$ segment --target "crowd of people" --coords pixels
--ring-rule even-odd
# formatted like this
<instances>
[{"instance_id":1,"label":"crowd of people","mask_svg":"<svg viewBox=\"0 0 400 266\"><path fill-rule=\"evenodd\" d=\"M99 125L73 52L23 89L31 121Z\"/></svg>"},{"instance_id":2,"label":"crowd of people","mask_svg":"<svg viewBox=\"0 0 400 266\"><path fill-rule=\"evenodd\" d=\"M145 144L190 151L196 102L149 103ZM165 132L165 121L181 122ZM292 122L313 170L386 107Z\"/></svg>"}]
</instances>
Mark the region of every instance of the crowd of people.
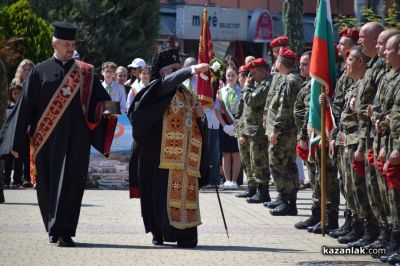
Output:
<instances>
[{"instance_id":1,"label":"crowd of people","mask_svg":"<svg viewBox=\"0 0 400 266\"><path fill-rule=\"evenodd\" d=\"M297 215L297 193L304 183L303 164L307 167L312 193L311 216L295 224L296 228L318 234L322 234L321 215L327 216L326 228L329 235L352 247L385 248L387 253L379 257L383 262L400 263L400 212L398 206L400 194L400 112L400 84L400 32L396 29L384 29L379 23L369 22L358 29L346 28L339 32L340 39L337 45L338 79L333 96L322 94L318 100L330 107L337 126L328 136L329 157L325 158L327 180L326 213L321 214L321 146L308 126L311 95L310 63L313 55L309 50L298 56L290 48L290 40L285 36L276 37L269 45L273 53L274 64L270 66L263 58L247 56L244 65L240 65L234 57L228 55L221 64L226 65L223 75L212 79L214 106L203 108L198 105L197 81L208 69L207 64L198 64L195 58L189 57L181 64L177 50L163 51L154 57L152 64L147 64L142 58L135 58L127 68L108 61L101 65L103 80L98 82L107 94L100 97L119 103L120 113L127 114L132 122L134 142L129 175L136 175L130 191L132 197L140 197L146 231L153 233L153 244L160 245L165 241L177 241L180 247L195 247L197 243L197 226L200 220L197 195L189 196L201 186L227 189L239 189L238 179L242 168L247 178L247 189L235 195L251 203L263 204L274 216ZM35 183L35 172L29 172L32 154L26 141L8 148L13 153L5 156L5 188L29 187ZM8 122L24 110L20 100L22 88L28 88L40 80L40 67L36 69L30 60L22 60L9 90ZM76 231L53 231L45 225L53 242L61 241L61 246L74 245L70 238ZM339 228L340 192L345 199L345 223ZM44 204L50 200L40 191L38 195L44 220L54 218L46 216ZM29 128L18 136L28 141L33 132ZM272 201L269 192L272 183L279 195ZM5 144L8 137L1 137L0 154L5 154ZM90 127L91 123L104 123L90 117L83 121ZM22 97L25 103L36 100L26 98L29 92L24 91ZM177 192L185 194L187 198L173 199ZM57 187L56 183L50 184L42 182L42 187ZM38 121L34 120L20 122L31 126ZM37 166L43 172L42 155ZM61 33L61 38L71 39L67 30L66 37ZM114 116L105 118L107 123L113 121ZM56 49L55 58L63 56ZM14 173L12 183L10 176L13 167ZM58 50L57 38L53 47ZM31 68L35 72L27 78ZM59 157L62 164L66 157ZM39 111L34 108L32 115ZM102 139L108 138L99 133ZM158 205L152 202L166 203Z\"/></svg>"}]
</instances>

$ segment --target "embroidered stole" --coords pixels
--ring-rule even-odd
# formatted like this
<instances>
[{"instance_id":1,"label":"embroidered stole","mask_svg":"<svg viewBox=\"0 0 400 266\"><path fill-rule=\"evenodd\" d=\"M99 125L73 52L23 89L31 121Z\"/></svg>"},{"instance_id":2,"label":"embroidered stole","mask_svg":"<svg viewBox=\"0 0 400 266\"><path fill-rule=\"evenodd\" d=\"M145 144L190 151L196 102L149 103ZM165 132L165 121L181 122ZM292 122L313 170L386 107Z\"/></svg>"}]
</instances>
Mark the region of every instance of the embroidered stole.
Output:
<instances>
[{"instance_id":1,"label":"embroidered stole","mask_svg":"<svg viewBox=\"0 0 400 266\"><path fill-rule=\"evenodd\" d=\"M234 120L234 116L232 114L229 110L227 105L227 101L228 91L224 89L220 89L217 93L217 99L220 103L221 109L222 109L222 113L229 124L232 125Z\"/></svg>"},{"instance_id":2,"label":"embroidered stole","mask_svg":"<svg viewBox=\"0 0 400 266\"><path fill-rule=\"evenodd\" d=\"M99 103L96 107L95 120L94 124L88 120L88 112L91 96L93 83L94 71L93 66L81 61L75 60L75 61L70 69L53 95L37 124L35 132L33 133L31 142L32 144L33 154L35 158L49 137L67 108L78 91L80 91L81 102L83 113L87 127L91 130L94 130L102 118L102 113L104 109L104 103Z\"/></svg>"},{"instance_id":3,"label":"embroidered stole","mask_svg":"<svg viewBox=\"0 0 400 266\"><path fill-rule=\"evenodd\" d=\"M168 215L171 226L181 229L189 228L197 226L201 224L198 196L199 192L198 179L200 176L200 165L202 145L202 140L201 133L196 120L196 113L192 110L195 102L195 96L189 91L183 88L182 92L177 90L169 106L165 112L163 118L162 141L161 145L160 164L159 168L165 169L169 169L167 200Z\"/></svg>"}]
</instances>

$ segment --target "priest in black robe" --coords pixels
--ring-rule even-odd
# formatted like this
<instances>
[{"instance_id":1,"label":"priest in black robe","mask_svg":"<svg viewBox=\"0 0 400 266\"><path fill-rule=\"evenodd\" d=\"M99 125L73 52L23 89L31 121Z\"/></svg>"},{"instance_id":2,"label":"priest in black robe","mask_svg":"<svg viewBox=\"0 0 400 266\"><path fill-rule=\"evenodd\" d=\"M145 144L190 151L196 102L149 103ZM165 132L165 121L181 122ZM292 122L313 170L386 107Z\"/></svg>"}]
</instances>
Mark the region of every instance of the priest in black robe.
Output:
<instances>
[{"instance_id":1,"label":"priest in black robe","mask_svg":"<svg viewBox=\"0 0 400 266\"><path fill-rule=\"evenodd\" d=\"M0 132L0 155L12 153L16 158L20 154L29 153L25 149L26 133L29 128L34 150L37 175L37 197L43 221L51 243L58 243L59 246L70 247L76 245L71 238L75 236L88 169L90 150L91 145L107 156L109 152L116 124L116 119L113 115L103 116L105 101L110 101L110 97L94 74L92 65L72 59L75 43L76 26L71 24L58 22L54 24L55 29L52 44L54 51L53 57L35 66L32 70L24 86L22 94L13 111L3 126Z\"/></svg>"},{"instance_id":2,"label":"priest in black robe","mask_svg":"<svg viewBox=\"0 0 400 266\"><path fill-rule=\"evenodd\" d=\"M162 245L164 241L169 242L177 242L178 247L192 248L197 246L197 226L201 224L198 202L199 187L206 185L208 181L207 142L207 122L201 107L197 102L192 92L185 88L181 83L195 74L205 73L208 69L208 64L201 64L181 69L177 50L172 49L159 53L153 58L151 83L137 94L128 114L132 124L135 143L131 163L136 163L133 168L131 179L131 196L140 194L142 215L146 232L153 233L153 244Z\"/></svg>"}]
</instances>

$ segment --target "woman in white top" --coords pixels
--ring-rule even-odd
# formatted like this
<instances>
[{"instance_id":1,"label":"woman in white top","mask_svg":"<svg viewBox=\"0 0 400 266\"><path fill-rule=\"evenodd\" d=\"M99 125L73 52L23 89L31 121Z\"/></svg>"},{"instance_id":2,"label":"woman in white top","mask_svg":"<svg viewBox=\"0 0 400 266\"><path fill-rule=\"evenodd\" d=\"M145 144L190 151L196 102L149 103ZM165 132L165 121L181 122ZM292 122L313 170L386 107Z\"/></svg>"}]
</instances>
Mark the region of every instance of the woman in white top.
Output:
<instances>
[{"instance_id":1,"label":"woman in white top","mask_svg":"<svg viewBox=\"0 0 400 266\"><path fill-rule=\"evenodd\" d=\"M223 155L222 160L222 164L226 181L223 185L223 189L238 189L237 180L240 172L241 164L237 140L233 135L233 123L234 119L233 115L237 113L238 106L241 96L241 90L239 85L237 84L238 76L236 69L230 66L226 71L226 85L217 92L215 107L215 111L218 119L221 125L220 130L219 141L220 151Z\"/></svg>"}]
</instances>

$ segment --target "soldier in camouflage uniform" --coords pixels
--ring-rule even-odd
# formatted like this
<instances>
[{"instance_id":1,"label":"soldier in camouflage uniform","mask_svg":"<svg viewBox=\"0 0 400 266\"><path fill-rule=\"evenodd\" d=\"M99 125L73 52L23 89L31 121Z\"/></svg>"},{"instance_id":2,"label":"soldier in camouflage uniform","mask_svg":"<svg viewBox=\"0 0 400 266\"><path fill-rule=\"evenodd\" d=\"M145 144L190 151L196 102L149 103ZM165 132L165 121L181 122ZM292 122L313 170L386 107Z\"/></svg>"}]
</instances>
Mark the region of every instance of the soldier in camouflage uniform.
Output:
<instances>
[{"instance_id":1,"label":"soldier in camouflage uniform","mask_svg":"<svg viewBox=\"0 0 400 266\"><path fill-rule=\"evenodd\" d=\"M381 163L389 163L393 165L399 164L395 161L398 137L399 129L400 81L400 34L395 34L386 41L386 48L384 52L386 63L391 66L391 70L386 76L386 95L381 105L380 113L376 117L375 128L378 136L381 136L380 143L380 151L378 155L377 161ZM382 199L387 198L389 208L390 216L388 216L388 221L392 227L389 240L385 245L386 253L380 257L381 260L396 263L394 260L398 260L400 253L396 252L400 245L399 205L400 199L399 187L393 185L390 174L385 172L381 166L377 171L381 171L381 176L385 181L385 189ZM389 259L393 253L393 258ZM400 176L397 172L397 178ZM389 159L386 155L390 155ZM372 114L374 118L375 113Z\"/></svg>"},{"instance_id":2,"label":"soldier in camouflage uniform","mask_svg":"<svg viewBox=\"0 0 400 266\"><path fill-rule=\"evenodd\" d=\"M359 141L357 149L354 155L354 159L355 163L364 163L366 190L370 207L367 209L373 212L371 216L365 216L366 219L364 227L364 233L362 238L357 241L348 243L349 246L358 247L366 246L374 242L378 237L380 233L379 228L381 228L381 233L386 235L387 227L387 221L382 202L373 159L373 137L371 136L372 123L367 113L368 106L373 103L377 90L379 84L386 70L386 67L382 59L378 57L376 47L378 38L383 29L381 25L375 22L370 22L361 27L359 37L359 42L362 48L362 52L367 56L371 58L368 63L366 72L362 80L362 84L355 93L355 109L358 119L358 129ZM367 161L368 157L372 159ZM361 203L361 207L364 205Z\"/></svg>"},{"instance_id":3,"label":"soldier in camouflage uniform","mask_svg":"<svg viewBox=\"0 0 400 266\"><path fill-rule=\"evenodd\" d=\"M378 186L373 187L373 191L375 194L379 193L375 190L379 189L380 198L372 197L373 200L370 203L373 211L379 222L380 228L380 235L376 241L367 246L369 248L382 248L387 245L390 237L391 224L390 217L391 215L387 195L387 189L386 182L380 173L377 163L377 159L381 144L382 134L376 131L374 126L377 121L380 120L382 104L388 91L388 85L398 74L396 70L393 70L391 65L386 63L384 53L387 40L392 36L400 32L396 29L387 29L380 33L377 42L377 54L382 62L381 68L384 68L384 73L378 84L376 93L373 102L367 108L366 114L371 120L371 130L370 128L372 146L369 150L367 168L369 175L373 177L372 180L376 178ZM378 71L377 78L381 75ZM369 170L368 168L372 168L374 170Z\"/></svg>"},{"instance_id":4,"label":"soldier in camouflage uniform","mask_svg":"<svg viewBox=\"0 0 400 266\"><path fill-rule=\"evenodd\" d=\"M238 111L235 115L234 126L234 134L238 141L239 150L243 169L245 173L247 178L247 182L248 186L247 191L241 192L234 195L240 198L245 198L254 196L256 192L257 184L255 181L253 173L251 172L250 149L249 141L247 139L243 134L242 136L242 132L244 125L244 118L243 114L244 104L244 100L242 96L238 106ZM249 73L250 73L246 66L247 65L242 65L239 69L239 83L242 89L242 95L245 81Z\"/></svg>"},{"instance_id":5,"label":"soldier in camouflage uniform","mask_svg":"<svg viewBox=\"0 0 400 266\"><path fill-rule=\"evenodd\" d=\"M304 155L303 156L299 155L306 164L312 191L312 198L313 204L311 208L312 215L304 221L301 221L295 224L296 229L306 229L310 226L316 225L321 219L321 212L319 198L320 192L316 190L319 189L316 185L316 166L314 161L309 161L307 157L309 149L309 135L307 129L311 92L311 79L309 75L309 71L311 55L311 52L305 52L300 58L300 73L304 80L301 88L298 94L294 107L294 112L295 122L298 130L297 137L298 145L297 143L296 152L299 148Z\"/></svg>"},{"instance_id":6,"label":"soldier in camouflage uniform","mask_svg":"<svg viewBox=\"0 0 400 266\"><path fill-rule=\"evenodd\" d=\"M352 79L343 70L342 74L336 83L335 91L330 104L335 120L337 126L339 127L333 129L331 135L331 139L329 148L330 156L333 160L333 163L337 166L339 174L339 186L343 195L346 200L346 210L344 211L345 223L338 229L330 231L329 235L336 238L346 234L352 229L352 213L356 213L355 209L355 205L351 183L351 178L346 179L346 167L344 159L344 140L340 122L340 114L344 104L346 92L353 83ZM354 28L345 28L339 33L340 39L337 46L338 50L338 54L346 63L347 56L350 49L356 45L358 40L358 31Z\"/></svg>"},{"instance_id":7,"label":"soldier in camouflage uniform","mask_svg":"<svg viewBox=\"0 0 400 266\"><path fill-rule=\"evenodd\" d=\"M272 51L272 54L273 58L275 61L272 66L271 69L271 74L274 75L277 73L278 73L278 71L276 67L276 60L279 55L279 52L281 48L289 48L289 40L287 36L279 36L274 39L271 42L269 46Z\"/></svg>"},{"instance_id":8,"label":"soldier in camouflage uniform","mask_svg":"<svg viewBox=\"0 0 400 266\"><path fill-rule=\"evenodd\" d=\"M252 175L249 180L249 187L257 186L257 193L250 197L245 200L249 203L262 203L270 201L269 188L270 173L268 165L268 140L264 133L262 122L263 110L266 97L268 93L270 82L269 73L270 75L270 68L264 59L259 58L247 64L247 67L251 73L246 80L243 90L242 97L243 101L242 122L243 124L240 130L242 141L244 140L249 143L250 157L250 169L249 171Z\"/></svg>"},{"instance_id":9,"label":"soldier in camouflage uniform","mask_svg":"<svg viewBox=\"0 0 400 266\"><path fill-rule=\"evenodd\" d=\"M359 139L359 122L357 113L355 111L355 97L358 91L362 89L363 81L367 68L367 64L369 59L366 55L362 53L361 48L358 46L351 49L346 65L346 73L352 78L354 82L345 96L345 103L341 114L341 118L340 122L342 126L345 142L345 153L346 175L351 175L344 178L351 178L354 199L357 213L353 215L354 221L354 225L352 231L343 236L338 237L338 241L341 243L347 243L356 241L361 238L363 234L362 229L363 220L369 221L365 224L366 230L364 231L369 232L370 228L377 228L377 221L372 211L368 201L367 189L365 179L365 168L364 161L356 162L354 158L358 147Z\"/></svg>"},{"instance_id":10,"label":"soldier in camouflage uniform","mask_svg":"<svg viewBox=\"0 0 400 266\"><path fill-rule=\"evenodd\" d=\"M293 111L296 98L302 84L302 80L300 76L295 73L295 65L297 57L292 51L286 48L282 48L277 59L277 67L281 76L280 82L276 83L275 94L272 98L267 108L266 133L269 138L269 164L279 198L272 203L281 203L269 212L273 215L297 215L297 210L296 201L299 184L297 167L295 161L296 154L295 153L297 130L295 126Z\"/></svg>"}]
</instances>

